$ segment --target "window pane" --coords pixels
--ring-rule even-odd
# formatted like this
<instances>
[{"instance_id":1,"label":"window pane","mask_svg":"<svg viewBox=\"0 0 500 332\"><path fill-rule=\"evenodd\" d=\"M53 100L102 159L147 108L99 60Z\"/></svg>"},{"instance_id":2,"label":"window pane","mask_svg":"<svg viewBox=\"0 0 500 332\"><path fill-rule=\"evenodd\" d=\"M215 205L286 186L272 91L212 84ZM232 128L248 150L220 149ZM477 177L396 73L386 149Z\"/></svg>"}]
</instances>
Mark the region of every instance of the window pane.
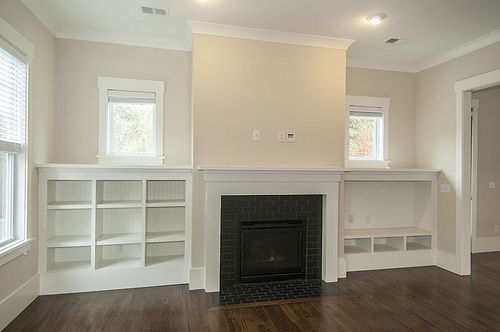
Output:
<instances>
[{"instance_id":1,"label":"window pane","mask_svg":"<svg viewBox=\"0 0 500 332\"><path fill-rule=\"evenodd\" d=\"M147 103L142 104L138 103L109 103L109 106L112 118L112 134L111 138L112 154L154 154L154 126L155 104Z\"/></svg>"},{"instance_id":2,"label":"window pane","mask_svg":"<svg viewBox=\"0 0 500 332\"><path fill-rule=\"evenodd\" d=\"M12 237L11 229L12 229L8 211L9 207L8 186L9 186L8 175L8 155L4 152L0 152L0 243Z\"/></svg>"},{"instance_id":3,"label":"window pane","mask_svg":"<svg viewBox=\"0 0 500 332\"><path fill-rule=\"evenodd\" d=\"M377 150L377 135L379 119L375 117L371 117L351 116L349 120L349 155L350 159L363 159L376 160L378 155Z\"/></svg>"}]
</instances>

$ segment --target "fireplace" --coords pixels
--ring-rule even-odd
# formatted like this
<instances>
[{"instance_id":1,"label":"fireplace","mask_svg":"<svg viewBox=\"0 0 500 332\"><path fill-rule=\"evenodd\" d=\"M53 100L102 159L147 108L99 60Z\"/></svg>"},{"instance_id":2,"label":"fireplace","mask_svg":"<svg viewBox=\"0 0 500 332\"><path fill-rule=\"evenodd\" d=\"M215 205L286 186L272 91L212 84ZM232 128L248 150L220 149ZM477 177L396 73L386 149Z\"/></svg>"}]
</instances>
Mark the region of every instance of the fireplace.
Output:
<instances>
[{"instance_id":1,"label":"fireplace","mask_svg":"<svg viewBox=\"0 0 500 332\"><path fill-rule=\"evenodd\" d=\"M234 286L262 282L292 279L313 280L320 280L322 276L322 241L323 195L228 195L221 197L220 259L220 291L226 290Z\"/></svg>"},{"instance_id":2,"label":"fireplace","mask_svg":"<svg viewBox=\"0 0 500 332\"><path fill-rule=\"evenodd\" d=\"M286 220L282 221L273 221L265 222L253 221L241 222L239 223L237 265L236 275L241 283L294 279L303 279L305 276L305 222L302 220Z\"/></svg>"}]
</instances>

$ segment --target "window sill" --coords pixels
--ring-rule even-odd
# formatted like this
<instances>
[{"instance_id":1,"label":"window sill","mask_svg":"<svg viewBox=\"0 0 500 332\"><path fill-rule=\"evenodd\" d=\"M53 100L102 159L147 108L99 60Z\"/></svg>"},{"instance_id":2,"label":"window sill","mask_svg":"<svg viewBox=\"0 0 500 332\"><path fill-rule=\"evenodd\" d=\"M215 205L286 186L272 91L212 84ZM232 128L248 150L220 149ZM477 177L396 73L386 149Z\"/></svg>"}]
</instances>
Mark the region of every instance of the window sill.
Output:
<instances>
[{"instance_id":1,"label":"window sill","mask_svg":"<svg viewBox=\"0 0 500 332\"><path fill-rule=\"evenodd\" d=\"M380 160L345 160L345 168L390 168L390 161Z\"/></svg>"},{"instance_id":2,"label":"window sill","mask_svg":"<svg viewBox=\"0 0 500 332\"><path fill-rule=\"evenodd\" d=\"M26 254L31 248L31 244L36 238L31 238L29 239L16 241L5 246L0 249L0 266L5 264L22 255Z\"/></svg>"},{"instance_id":3,"label":"window sill","mask_svg":"<svg viewBox=\"0 0 500 332\"><path fill-rule=\"evenodd\" d=\"M164 156L106 156L108 155L102 156L97 155L99 165L114 166L154 166L163 165L165 158Z\"/></svg>"}]
</instances>

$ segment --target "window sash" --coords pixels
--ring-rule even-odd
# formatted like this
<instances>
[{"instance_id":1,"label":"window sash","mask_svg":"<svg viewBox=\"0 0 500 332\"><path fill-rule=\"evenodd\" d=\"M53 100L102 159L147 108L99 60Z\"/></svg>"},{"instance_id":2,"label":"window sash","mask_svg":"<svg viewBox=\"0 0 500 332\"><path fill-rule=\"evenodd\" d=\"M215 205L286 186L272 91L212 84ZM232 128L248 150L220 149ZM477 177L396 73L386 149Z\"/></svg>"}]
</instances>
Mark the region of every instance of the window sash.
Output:
<instances>
[{"instance_id":1,"label":"window sash","mask_svg":"<svg viewBox=\"0 0 500 332\"><path fill-rule=\"evenodd\" d=\"M28 66L28 57L18 49L0 36L0 150L16 153L22 152L26 139L27 98Z\"/></svg>"},{"instance_id":2,"label":"window sash","mask_svg":"<svg viewBox=\"0 0 500 332\"><path fill-rule=\"evenodd\" d=\"M370 118L375 119L374 129L372 138L374 145L373 149L374 151L374 156L360 157L352 156L349 148L349 160L355 160L378 161L384 159L384 151L383 122L383 114L379 112L371 112L351 111L350 113L349 122L352 117L361 118Z\"/></svg>"},{"instance_id":3,"label":"window sash","mask_svg":"<svg viewBox=\"0 0 500 332\"><path fill-rule=\"evenodd\" d=\"M111 101L109 95L109 90L108 92L108 116L107 143L108 149L107 154L110 156L125 156L138 157L142 156L147 157L156 156L157 147L156 144L156 111L156 99L152 100L152 102L143 102L144 101L150 101L150 99L145 98L139 99L141 102L137 102L138 98L134 97L125 98L123 97L119 99L121 101ZM113 117L114 110L112 106L114 103L137 104L154 104L155 106L153 112L151 124L152 128L152 152L115 152L113 145L114 126ZM131 95L135 93L132 91ZM123 91L119 91L122 92L128 93Z\"/></svg>"},{"instance_id":4,"label":"window sash","mask_svg":"<svg viewBox=\"0 0 500 332\"><path fill-rule=\"evenodd\" d=\"M14 164L14 160L15 156L10 153L6 153L6 156L5 181L6 190L5 195L5 205L6 213L5 217L6 223L6 231L7 237L0 241L0 247L4 246L14 241L15 241L15 221L14 190L14 181L15 177Z\"/></svg>"}]
</instances>

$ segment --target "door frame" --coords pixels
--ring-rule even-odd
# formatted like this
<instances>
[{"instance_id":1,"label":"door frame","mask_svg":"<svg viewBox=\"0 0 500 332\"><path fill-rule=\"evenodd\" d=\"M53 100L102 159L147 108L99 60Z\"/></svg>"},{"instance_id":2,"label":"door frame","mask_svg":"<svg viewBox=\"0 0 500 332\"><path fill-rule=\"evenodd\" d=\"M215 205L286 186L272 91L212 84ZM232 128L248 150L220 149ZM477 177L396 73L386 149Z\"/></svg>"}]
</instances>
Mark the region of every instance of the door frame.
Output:
<instances>
[{"instance_id":1,"label":"door frame","mask_svg":"<svg viewBox=\"0 0 500 332\"><path fill-rule=\"evenodd\" d=\"M455 86L456 98L456 251L457 261L456 272L462 275L470 275L471 271L471 240L472 220L471 187L472 176L471 171L471 134L471 118L470 114L472 105L472 91L480 90L498 85L500 85L500 69L456 82Z\"/></svg>"}]
</instances>

